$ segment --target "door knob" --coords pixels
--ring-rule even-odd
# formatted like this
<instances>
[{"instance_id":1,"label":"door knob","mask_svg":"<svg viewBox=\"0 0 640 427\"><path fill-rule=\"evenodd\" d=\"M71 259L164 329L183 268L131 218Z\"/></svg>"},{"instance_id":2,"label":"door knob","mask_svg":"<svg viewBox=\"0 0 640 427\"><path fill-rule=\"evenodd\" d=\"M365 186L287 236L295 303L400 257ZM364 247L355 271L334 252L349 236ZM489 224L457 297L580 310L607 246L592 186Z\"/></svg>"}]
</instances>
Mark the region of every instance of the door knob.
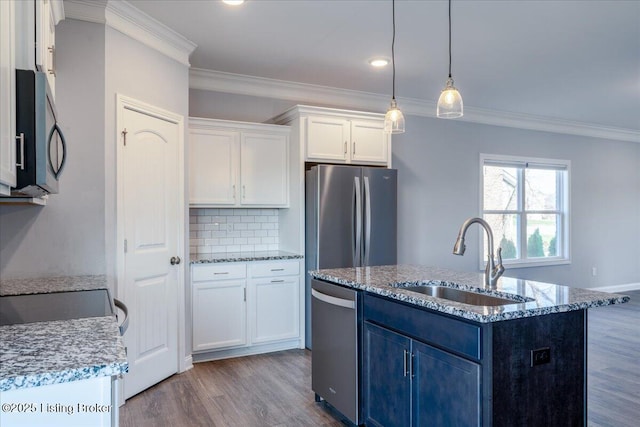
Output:
<instances>
[{"instance_id":1,"label":"door knob","mask_svg":"<svg viewBox=\"0 0 640 427\"><path fill-rule=\"evenodd\" d=\"M179 256L173 256L175 257L171 257L170 262L171 265L175 265L180 264L181 260Z\"/></svg>"}]
</instances>

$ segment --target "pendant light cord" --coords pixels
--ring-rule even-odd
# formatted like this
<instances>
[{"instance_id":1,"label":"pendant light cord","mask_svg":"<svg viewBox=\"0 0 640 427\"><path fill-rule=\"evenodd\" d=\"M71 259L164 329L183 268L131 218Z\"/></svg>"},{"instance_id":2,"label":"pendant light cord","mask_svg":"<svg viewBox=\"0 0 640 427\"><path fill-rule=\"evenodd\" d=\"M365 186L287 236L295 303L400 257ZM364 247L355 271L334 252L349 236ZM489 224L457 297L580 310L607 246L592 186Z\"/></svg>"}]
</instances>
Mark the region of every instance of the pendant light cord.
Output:
<instances>
[{"instance_id":1,"label":"pendant light cord","mask_svg":"<svg viewBox=\"0 0 640 427\"><path fill-rule=\"evenodd\" d=\"M449 26L449 78L453 77L452 76L451 70L452 66L452 50L451 45L452 47L451 36L451 0L449 0L448 10Z\"/></svg>"},{"instance_id":2,"label":"pendant light cord","mask_svg":"<svg viewBox=\"0 0 640 427\"><path fill-rule=\"evenodd\" d=\"M395 67L395 36L396 32L395 19L395 0L392 0L392 67L393 71L392 86L392 99L395 100L395 76L396 72Z\"/></svg>"}]
</instances>

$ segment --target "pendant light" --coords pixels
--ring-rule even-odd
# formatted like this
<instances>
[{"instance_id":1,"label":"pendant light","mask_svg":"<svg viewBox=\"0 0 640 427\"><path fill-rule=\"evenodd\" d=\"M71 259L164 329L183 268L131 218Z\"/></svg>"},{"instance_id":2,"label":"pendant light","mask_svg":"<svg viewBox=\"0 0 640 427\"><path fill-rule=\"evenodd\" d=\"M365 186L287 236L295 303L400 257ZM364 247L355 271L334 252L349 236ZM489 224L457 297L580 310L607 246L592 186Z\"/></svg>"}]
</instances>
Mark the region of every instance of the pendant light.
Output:
<instances>
[{"instance_id":1,"label":"pendant light","mask_svg":"<svg viewBox=\"0 0 640 427\"><path fill-rule=\"evenodd\" d=\"M452 78L451 69L451 0L449 0L449 73L445 88L442 91L438 100L437 107L437 118L458 118L463 116L463 103L462 98L458 90L454 86L454 82Z\"/></svg>"},{"instance_id":2,"label":"pendant light","mask_svg":"<svg viewBox=\"0 0 640 427\"><path fill-rule=\"evenodd\" d=\"M392 0L392 15L393 25L392 48L393 87L392 92L392 99L390 105L390 107L385 116L384 125L384 132L395 134L405 132L405 122L404 117L401 111L397 106L397 103L395 97L395 0Z\"/></svg>"}]
</instances>

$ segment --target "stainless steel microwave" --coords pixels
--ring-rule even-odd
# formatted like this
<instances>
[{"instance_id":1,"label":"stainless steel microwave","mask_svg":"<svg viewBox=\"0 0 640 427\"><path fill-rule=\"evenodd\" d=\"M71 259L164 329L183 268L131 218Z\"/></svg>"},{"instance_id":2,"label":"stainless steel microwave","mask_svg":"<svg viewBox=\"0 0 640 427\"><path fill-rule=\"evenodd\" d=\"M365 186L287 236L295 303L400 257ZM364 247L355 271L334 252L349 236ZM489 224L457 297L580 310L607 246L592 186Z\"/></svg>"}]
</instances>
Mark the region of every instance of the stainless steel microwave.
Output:
<instances>
[{"instance_id":1,"label":"stainless steel microwave","mask_svg":"<svg viewBox=\"0 0 640 427\"><path fill-rule=\"evenodd\" d=\"M16 70L16 131L17 135L16 160L17 185L12 191L12 195L20 196L39 197L52 193L58 193L60 176L66 162L66 145L64 136L56 119L57 114L45 73L28 70Z\"/></svg>"}]
</instances>

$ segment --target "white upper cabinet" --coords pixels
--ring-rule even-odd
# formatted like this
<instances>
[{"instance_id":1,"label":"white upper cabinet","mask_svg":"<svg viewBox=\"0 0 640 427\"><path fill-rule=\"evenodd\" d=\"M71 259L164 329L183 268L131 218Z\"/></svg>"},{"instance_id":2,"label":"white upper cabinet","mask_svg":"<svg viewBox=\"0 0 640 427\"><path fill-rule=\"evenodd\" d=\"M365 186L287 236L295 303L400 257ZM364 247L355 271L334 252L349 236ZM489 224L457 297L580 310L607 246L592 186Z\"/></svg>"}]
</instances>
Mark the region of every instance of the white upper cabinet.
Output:
<instances>
[{"instance_id":1,"label":"white upper cabinet","mask_svg":"<svg viewBox=\"0 0 640 427\"><path fill-rule=\"evenodd\" d=\"M297 106L273 119L275 123L289 124L300 130L299 135L300 141L293 141L294 144L299 143L304 152L304 161L315 162L390 166L391 140L390 135L383 132L384 118L383 114L334 109L319 107Z\"/></svg>"},{"instance_id":2,"label":"white upper cabinet","mask_svg":"<svg viewBox=\"0 0 640 427\"><path fill-rule=\"evenodd\" d=\"M191 207L289 207L289 127L209 119L190 118L189 131L189 201Z\"/></svg>"},{"instance_id":3,"label":"white upper cabinet","mask_svg":"<svg viewBox=\"0 0 640 427\"><path fill-rule=\"evenodd\" d=\"M288 202L288 151L288 135L257 132L242 132L240 151L241 197L240 204L256 206L286 206Z\"/></svg>"},{"instance_id":4,"label":"white upper cabinet","mask_svg":"<svg viewBox=\"0 0 640 427\"><path fill-rule=\"evenodd\" d=\"M60 0L40 0L35 2L35 38L36 36L35 62L37 69L42 72L46 73L48 82L53 96L55 96L56 58L55 27L59 21L63 18L63 12L62 5Z\"/></svg>"},{"instance_id":5,"label":"white upper cabinet","mask_svg":"<svg viewBox=\"0 0 640 427\"><path fill-rule=\"evenodd\" d=\"M337 161L343 162L347 161L351 137L350 136L350 125L349 121L338 117L314 116L308 116L307 121L306 154L306 159L317 159Z\"/></svg>"},{"instance_id":6,"label":"white upper cabinet","mask_svg":"<svg viewBox=\"0 0 640 427\"><path fill-rule=\"evenodd\" d=\"M48 83L51 90L51 94L55 99L55 76L56 70L55 61L55 27L64 17L63 0L39 0L29 1L23 0L16 2L16 68L40 71L46 74Z\"/></svg>"},{"instance_id":7,"label":"white upper cabinet","mask_svg":"<svg viewBox=\"0 0 640 427\"><path fill-rule=\"evenodd\" d=\"M389 134L384 133L384 121L376 120L351 120L351 161L358 163L386 163L388 159Z\"/></svg>"},{"instance_id":8,"label":"white upper cabinet","mask_svg":"<svg viewBox=\"0 0 640 427\"><path fill-rule=\"evenodd\" d=\"M13 0L8 1L0 0L0 7L0 195L10 195L10 188L16 186L16 150L15 118L15 4Z\"/></svg>"},{"instance_id":9,"label":"white upper cabinet","mask_svg":"<svg viewBox=\"0 0 640 427\"><path fill-rule=\"evenodd\" d=\"M236 202L236 185L238 162L238 150L239 134L236 132L217 129L198 128L190 128L189 141L189 181L190 203L196 205L224 205L233 206Z\"/></svg>"}]
</instances>

